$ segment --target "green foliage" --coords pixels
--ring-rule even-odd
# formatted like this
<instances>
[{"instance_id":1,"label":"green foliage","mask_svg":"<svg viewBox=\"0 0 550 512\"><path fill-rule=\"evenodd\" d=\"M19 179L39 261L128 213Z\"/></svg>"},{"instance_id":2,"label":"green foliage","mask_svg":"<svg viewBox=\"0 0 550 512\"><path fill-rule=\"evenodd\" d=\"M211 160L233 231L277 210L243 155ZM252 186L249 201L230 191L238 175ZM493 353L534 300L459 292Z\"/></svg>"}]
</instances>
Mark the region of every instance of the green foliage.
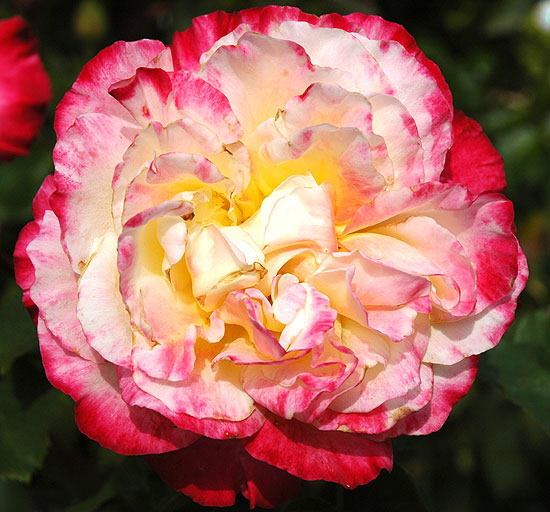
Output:
<instances>
[{"instance_id":1,"label":"green foliage","mask_svg":"<svg viewBox=\"0 0 550 512\"><path fill-rule=\"evenodd\" d=\"M6 374L14 361L20 356L37 348L37 341L36 330L31 321L28 313L21 302L21 291L13 284L5 290L0 302L0 325L10 325L9 335L5 341L0 344L0 377Z\"/></svg>"},{"instance_id":2,"label":"green foliage","mask_svg":"<svg viewBox=\"0 0 550 512\"><path fill-rule=\"evenodd\" d=\"M0 414L0 480L11 479L26 483L30 482L33 472L41 466L49 446L48 432L66 402L65 398L61 399L59 393L52 390L43 395L36 400L26 409L22 408L15 396L12 382L9 376L0 380L0 402L2 406Z\"/></svg>"},{"instance_id":3,"label":"green foliage","mask_svg":"<svg viewBox=\"0 0 550 512\"><path fill-rule=\"evenodd\" d=\"M540 421L550 434L550 315L548 309L541 309L529 313L522 317L497 348L487 356L497 381L502 387L508 397Z\"/></svg>"}]
</instances>

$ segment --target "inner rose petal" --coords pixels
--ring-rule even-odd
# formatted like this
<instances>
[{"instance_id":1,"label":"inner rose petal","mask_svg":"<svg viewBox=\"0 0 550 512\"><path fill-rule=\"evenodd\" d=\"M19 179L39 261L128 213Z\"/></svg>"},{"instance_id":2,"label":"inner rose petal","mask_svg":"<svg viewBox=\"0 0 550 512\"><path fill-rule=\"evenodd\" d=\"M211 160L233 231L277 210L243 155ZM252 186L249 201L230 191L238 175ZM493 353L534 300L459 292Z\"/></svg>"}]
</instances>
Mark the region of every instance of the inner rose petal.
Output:
<instances>
[{"instance_id":1,"label":"inner rose petal","mask_svg":"<svg viewBox=\"0 0 550 512\"><path fill-rule=\"evenodd\" d=\"M266 255L278 249L292 250L296 245L306 245L314 248L326 254L337 250L337 244L334 224L333 201L331 192L328 182L319 186L311 176L292 176L279 185L262 203L258 211L240 226L253 237ZM287 220L288 211L293 213L294 221L290 226Z\"/></svg>"},{"instance_id":2,"label":"inner rose petal","mask_svg":"<svg viewBox=\"0 0 550 512\"><path fill-rule=\"evenodd\" d=\"M286 325L280 334L279 342L286 351L293 350L307 350L322 344L326 341L326 335L328 330L333 328L337 314L336 310L332 309L328 298L307 284L294 282L288 282L283 286L277 286L277 294L273 300L273 312L276 319Z\"/></svg>"},{"instance_id":3,"label":"inner rose petal","mask_svg":"<svg viewBox=\"0 0 550 512\"><path fill-rule=\"evenodd\" d=\"M217 228L213 225L208 225L189 233L188 246L185 257L192 277L193 293L202 307L206 310L213 310L228 293L234 290L250 287L257 285L266 272L264 265L264 255L250 236L242 228L235 226Z\"/></svg>"},{"instance_id":4,"label":"inner rose petal","mask_svg":"<svg viewBox=\"0 0 550 512\"><path fill-rule=\"evenodd\" d=\"M373 167L371 147L357 128L347 127L339 128L326 124L306 128L293 135L290 139L280 138L264 143L261 147L257 160L252 159L256 166L255 180L258 187L267 195L284 179L293 175L311 173L318 183L330 180L335 190L335 214L336 222L343 222L349 219L357 208L365 202L371 200L383 190L386 184L383 176Z\"/></svg>"}]
</instances>

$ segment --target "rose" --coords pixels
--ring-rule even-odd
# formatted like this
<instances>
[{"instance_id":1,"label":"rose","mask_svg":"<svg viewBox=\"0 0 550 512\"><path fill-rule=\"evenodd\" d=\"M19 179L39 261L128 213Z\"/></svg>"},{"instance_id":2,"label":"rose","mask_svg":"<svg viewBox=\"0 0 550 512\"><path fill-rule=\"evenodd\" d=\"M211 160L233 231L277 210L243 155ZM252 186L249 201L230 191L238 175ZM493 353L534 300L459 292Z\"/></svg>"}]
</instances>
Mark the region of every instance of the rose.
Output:
<instances>
[{"instance_id":1,"label":"rose","mask_svg":"<svg viewBox=\"0 0 550 512\"><path fill-rule=\"evenodd\" d=\"M26 154L29 146L36 136L43 122L45 107L52 97L50 82L41 62L37 49L37 41L31 34L29 26L22 18L17 16L0 21L0 160L8 161L17 156Z\"/></svg>"},{"instance_id":2,"label":"rose","mask_svg":"<svg viewBox=\"0 0 550 512\"><path fill-rule=\"evenodd\" d=\"M34 200L35 220L22 231L16 250L17 278L37 322L44 367L52 384L76 399L76 420L81 430L104 446L125 454L144 454L166 482L204 505L230 505L240 491L256 506L274 506L295 493L298 479L335 481L349 488L366 483L392 466L391 437L437 431L474 380L479 354L495 345L512 320L518 296L528 278L525 260L513 232L513 205L497 191L505 185L501 159L475 121L453 110L450 92L437 67L423 55L403 28L373 16L310 16L294 8L273 6L228 14L220 12L198 18L167 47L155 40L113 44L88 63L57 109L55 174L47 178Z\"/></svg>"}]
</instances>

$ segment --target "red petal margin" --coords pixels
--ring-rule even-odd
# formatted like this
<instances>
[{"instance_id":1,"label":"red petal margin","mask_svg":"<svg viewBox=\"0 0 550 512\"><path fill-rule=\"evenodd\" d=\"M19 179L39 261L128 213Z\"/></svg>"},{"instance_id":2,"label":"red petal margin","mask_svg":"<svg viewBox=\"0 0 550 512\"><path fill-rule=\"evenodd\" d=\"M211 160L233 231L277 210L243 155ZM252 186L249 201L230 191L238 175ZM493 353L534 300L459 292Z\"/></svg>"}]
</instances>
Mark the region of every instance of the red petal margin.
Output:
<instances>
[{"instance_id":1,"label":"red petal margin","mask_svg":"<svg viewBox=\"0 0 550 512\"><path fill-rule=\"evenodd\" d=\"M434 62L427 58L417 45L412 35L408 33L404 27L396 23L388 21L378 16L365 14L357 12L344 16L333 14L321 16L319 24L324 27L335 28L340 28L349 32L359 32L374 40L389 40L399 42L405 49L410 54L425 66L436 81L442 93L445 97L450 106L452 103L452 98L450 90L439 68Z\"/></svg>"},{"instance_id":2,"label":"red petal margin","mask_svg":"<svg viewBox=\"0 0 550 512\"><path fill-rule=\"evenodd\" d=\"M350 489L367 483L377 477L382 469L391 470L393 463L392 447L390 441L375 442L362 435L331 431L332 432L320 431L313 427L294 420L288 421L270 416L262 428L245 446L246 450L255 458L273 465L305 480L324 480L339 483Z\"/></svg>"},{"instance_id":3,"label":"red petal margin","mask_svg":"<svg viewBox=\"0 0 550 512\"><path fill-rule=\"evenodd\" d=\"M480 125L461 111L455 110L453 122L453 130L454 142L447 155L445 167L441 176L445 179L460 183L466 186L471 194L475 197L485 191L500 191L505 188L506 182L502 158L492 144L488 137L484 134Z\"/></svg>"},{"instance_id":4,"label":"red petal margin","mask_svg":"<svg viewBox=\"0 0 550 512\"><path fill-rule=\"evenodd\" d=\"M174 68L196 72L199 68L199 61L201 54L207 51L222 37L231 32L241 24L248 24L251 30L264 34L268 32L271 26L278 24L286 20L306 21L312 24L318 24L319 17L304 13L296 7L284 6L267 6L265 7L255 7L232 13L220 11L194 18L190 28L182 32L175 32L172 46L171 46L174 64Z\"/></svg>"},{"instance_id":5,"label":"red petal margin","mask_svg":"<svg viewBox=\"0 0 550 512\"><path fill-rule=\"evenodd\" d=\"M265 508L273 508L296 495L300 489L300 480L283 471L251 457L243 448L240 440L215 440L203 437L188 447L177 451L147 457L150 464L163 480L174 489L187 495L200 504L206 506L230 506L234 504L236 496L240 491L250 502L250 509L259 506Z\"/></svg>"},{"instance_id":6,"label":"red petal margin","mask_svg":"<svg viewBox=\"0 0 550 512\"><path fill-rule=\"evenodd\" d=\"M437 82L448 103L452 104L451 92L437 65L428 59L418 47L414 39L402 26L385 20L377 16L356 13L345 16L337 14L330 14L319 17L305 13L296 7L271 5L264 7L256 7L229 14L221 11L194 18L190 28L182 32L175 33L173 43L171 47L174 61L174 68L190 71L198 71L200 55L209 50L217 40L231 32L241 24L248 24L252 31L267 34L271 29L284 21L305 21L313 25L329 28L337 28L350 32L359 32L371 39L398 41L406 50L426 67Z\"/></svg>"},{"instance_id":7,"label":"red petal margin","mask_svg":"<svg viewBox=\"0 0 550 512\"><path fill-rule=\"evenodd\" d=\"M49 175L45 179L37 193L33 201L33 215L35 220L27 224L20 233L14 252L14 266L16 281L19 286L23 291L22 301L35 323L37 322L38 311L34 303L30 297L30 289L35 279L35 275L34 268L26 252L28 244L34 240L39 233L40 229L40 223L44 215L45 211L51 209L49 200L55 189L53 175Z\"/></svg>"}]
</instances>

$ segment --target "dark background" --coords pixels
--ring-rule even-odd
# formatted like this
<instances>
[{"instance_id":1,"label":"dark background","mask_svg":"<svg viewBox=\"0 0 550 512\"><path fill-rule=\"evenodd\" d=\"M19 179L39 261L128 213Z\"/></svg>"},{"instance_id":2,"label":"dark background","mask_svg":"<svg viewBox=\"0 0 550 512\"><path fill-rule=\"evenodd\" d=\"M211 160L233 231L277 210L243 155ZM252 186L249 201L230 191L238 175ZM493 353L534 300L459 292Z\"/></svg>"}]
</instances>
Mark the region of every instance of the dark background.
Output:
<instances>
[{"instance_id":1,"label":"dark background","mask_svg":"<svg viewBox=\"0 0 550 512\"><path fill-rule=\"evenodd\" d=\"M532 276L521 298L516 321L497 348L482 356L479 376L469 395L456 407L442 430L429 436L397 439L394 443L396 469L351 492L329 483L306 483L301 495L280 509L286 512L407 511L461 512L465 511L550 512L550 353L549 302L550 262L548 244L550 149L550 2L527 0L459 1L312 0L286 3L316 14L361 11L403 24L430 58L439 64L451 88L456 106L480 122L504 158L508 184L505 194L515 203L518 235L529 261ZM53 82L54 95L44 127L29 156L0 166L0 324L3 338L0 342L0 511L50 511L83 512L100 511L207 511L164 485L141 457L124 457L104 449L80 434L74 425L71 400L47 384L41 365L33 325L19 303L20 294L14 284L11 255L20 228L31 219L31 201L45 175L52 172L51 152L55 141L52 125L56 104L70 87L84 63L113 41L155 38L170 44L173 31L186 29L194 16L220 9L232 11L268 2L249 3L235 0L153 1L63 0L0 0L0 19L19 13L30 22L41 43L41 56ZM247 500L239 499L233 510L248 510Z\"/></svg>"}]
</instances>

